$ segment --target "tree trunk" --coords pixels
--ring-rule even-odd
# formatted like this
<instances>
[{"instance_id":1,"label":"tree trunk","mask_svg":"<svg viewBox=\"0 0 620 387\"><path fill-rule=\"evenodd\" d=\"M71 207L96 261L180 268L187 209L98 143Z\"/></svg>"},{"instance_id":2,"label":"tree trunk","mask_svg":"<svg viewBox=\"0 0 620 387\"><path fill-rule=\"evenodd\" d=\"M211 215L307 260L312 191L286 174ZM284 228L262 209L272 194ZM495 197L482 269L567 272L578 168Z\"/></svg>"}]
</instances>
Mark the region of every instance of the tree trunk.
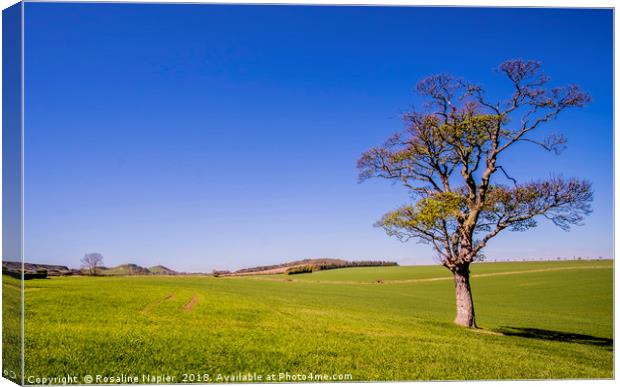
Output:
<instances>
[{"instance_id":1,"label":"tree trunk","mask_svg":"<svg viewBox=\"0 0 620 387\"><path fill-rule=\"evenodd\" d=\"M476 328L474 308L472 295L469 278L469 264L468 264L458 268L453 272L454 276L456 295L456 308L457 310L454 322L458 325L470 328Z\"/></svg>"}]
</instances>

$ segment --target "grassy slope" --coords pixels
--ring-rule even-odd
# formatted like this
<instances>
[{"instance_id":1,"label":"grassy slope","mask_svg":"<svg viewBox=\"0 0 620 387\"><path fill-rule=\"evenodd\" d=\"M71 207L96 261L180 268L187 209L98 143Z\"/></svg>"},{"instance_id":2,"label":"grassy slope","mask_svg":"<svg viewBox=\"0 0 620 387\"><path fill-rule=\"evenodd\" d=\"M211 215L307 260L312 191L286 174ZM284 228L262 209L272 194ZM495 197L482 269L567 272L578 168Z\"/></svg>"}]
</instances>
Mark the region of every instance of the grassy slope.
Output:
<instances>
[{"instance_id":1,"label":"grassy slope","mask_svg":"<svg viewBox=\"0 0 620 387\"><path fill-rule=\"evenodd\" d=\"M612 367L613 299L611 262L478 264L473 269L474 273L529 270L551 267L584 265L582 269L536 272L475 278L473 284L479 323L486 331L469 331L452 325L454 306L453 286L449 280L412 283L358 284L354 282L394 279L434 278L444 274L440 267L362 268L336 270L296 276L294 282L247 278L175 277L58 278L27 282L26 303L26 375L164 373L178 376L183 373L290 372L352 373L355 380L460 379L612 377ZM182 308L195 296L197 303L190 312ZM518 336L489 334L488 331L504 331ZM344 283L320 283L322 277ZM592 269L594 265L608 267Z\"/></svg>"},{"instance_id":2,"label":"grassy slope","mask_svg":"<svg viewBox=\"0 0 620 387\"><path fill-rule=\"evenodd\" d=\"M118 266L104 269L98 268L98 275L128 275L132 274L135 275L139 272L140 268L133 268L128 265L120 265ZM145 271L147 269L141 268ZM146 271L144 274L148 274Z\"/></svg>"},{"instance_id":3,"label":"grassy slope","mask_svg":"<svg viewBox=\"0 0 620 387\"><path fill-rule=\"evenodd\" d=\"M166 275L174 272L168 268L164 267L160 265L156 265L158 266L153 266L148 268L149 271L153 274L157 275L161 274Z\"/></svg>"}]
</instances>

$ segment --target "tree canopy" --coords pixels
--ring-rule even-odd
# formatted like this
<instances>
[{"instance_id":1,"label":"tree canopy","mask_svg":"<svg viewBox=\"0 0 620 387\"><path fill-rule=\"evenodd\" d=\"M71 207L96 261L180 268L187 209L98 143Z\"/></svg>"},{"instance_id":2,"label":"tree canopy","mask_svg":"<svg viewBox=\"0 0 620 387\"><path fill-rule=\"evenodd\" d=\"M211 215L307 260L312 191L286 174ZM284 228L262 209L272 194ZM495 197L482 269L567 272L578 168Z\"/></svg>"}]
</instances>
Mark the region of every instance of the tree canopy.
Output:
<instances>
[{"instance_id":1,"label":"tree canopy","mask_svg":"<svg viewBox=\"0 0 620 387\"><path fill-rule=\"evenodd\" d=\"M433 75L420 81L415 90L428 100L422 111L411 111L404 114L405 129L389 138L384 145L369 149L359 158L360 180L379 177L401 183L411 194L413 201L384 215L377 224L389 234L405 240L415 238L432 244L442 264L453 271L481 257L481 251L490 239L503 230L523 231L536 226L538 218L546 218L564 230L578 224L591 212L592 191L591 183L585 180L553 176L546 180L519 182L510 173L509 166L500 163L502 155L514 144L525 143L559 154L566 146L565 136L554 132L542 138L535 133L565 110L586 105L592 98L578 86L549 87L550 78L541 71L540 63L536 61L508 60L497 69L507 77L512 90L506 98L492 101L483 87L446 74Z\"/></svg>"}]
</instances>

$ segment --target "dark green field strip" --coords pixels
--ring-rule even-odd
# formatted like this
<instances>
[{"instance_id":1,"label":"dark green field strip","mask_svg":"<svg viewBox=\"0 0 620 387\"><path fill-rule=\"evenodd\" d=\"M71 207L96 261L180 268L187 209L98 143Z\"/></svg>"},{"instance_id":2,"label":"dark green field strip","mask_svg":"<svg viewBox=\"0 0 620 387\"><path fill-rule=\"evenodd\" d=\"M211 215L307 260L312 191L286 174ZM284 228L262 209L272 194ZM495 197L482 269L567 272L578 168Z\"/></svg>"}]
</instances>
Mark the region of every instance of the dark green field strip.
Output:
<instances>
[{"instance_id":1,"label":"dark green field strip","mask_svg":"<svg viewBox=\"0 0 620 387\"><path fill-rule=\"evenodd\" d=\"M327 284L390 284L398 283L439 281L452 279L452 274L444 268L439 266L407 266L405 267L359 268L350 268L337 270L323 271L308 274L292 275L261 275L237 277L226 277L226 279L244 279L265 280L289 282L317 282ZM519 263L515 271L515 263L499 263L483 263L473 265L471 269L472 277L479 277L505 275L516 275L537 272L573 270L602 269L613 269L609 261L595 261L584 264L578 261L557 263L552 262L544 266L540 262L527 263Z\"/></svg>"}]
</instances>

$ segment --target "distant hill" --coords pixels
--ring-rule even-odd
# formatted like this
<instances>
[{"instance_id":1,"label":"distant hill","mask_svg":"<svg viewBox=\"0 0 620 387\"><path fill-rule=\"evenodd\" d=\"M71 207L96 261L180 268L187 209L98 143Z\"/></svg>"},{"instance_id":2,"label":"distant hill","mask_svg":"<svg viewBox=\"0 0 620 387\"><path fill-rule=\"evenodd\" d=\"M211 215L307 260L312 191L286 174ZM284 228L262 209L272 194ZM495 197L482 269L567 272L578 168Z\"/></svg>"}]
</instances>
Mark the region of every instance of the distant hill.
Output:
<instances>
[{"instance_id":1,"label":"distant hill","mask_svg":"<svg viewBox=\"0 0 620 387\"><path fill-rule=\"evenodd\" d=\"M339 259L325 258L320 258L318 259L306 259L282 263L281 264L261 266L246 268L235 271L234 274L254 273L259 272L264 272L268 271L271 273L275 274L279 272L284 272L287 268L295 266L306 265L312 264L317 265L328 264L343 265L347 263L347 261Z\"/></svg>"},{"instance_id":2,"label":"distant hill","mask_svg":"<svg viewBox=\"0 0 620 387\"><path fill-rule=\"evenodd\" d=\"M97 269L97 275L114 276L151 275L180 275L186 273L180 273L162 265L158 265L147 268L135 264L129 263L111 267L99 266ZM80 275L87 274L86 269L71 269L66 266L58 265L39 264L31 263L24 263L24 269L25 273L34 273L41 269L47 270L47 276ZM3 272L6 274L13 274L21 276L22 263L13 261L2 261Z\"/></svg>"},{"instance_id":3,"label":"distant hill","mask_svg":"<svg viewBox=\"0 0 620 387\"><path fill-rule=\"evenodd\" d=\"M31 272L35 272L39 269L43 269L47 270L48 276L52 276L69 275L76 274L78 271L70 269L66 266L58 265L38 264L28 263L24 263L24 270L26 273ZM21 273L22 262L8 261L3 261L2 263L3 271L8 271L17 273Z\"/></svg>"},{"instance_id":4,"label":"distant hill","mask_svg":"<svg viewBox=\"0 0 620 387\"><path fill-rule=\"evenodd\" d=\"M124 264L113 267L98 267L98 274L103 275L121 275L125 276L138 275L178 275L179 273L162 265L158 265L148 268L143 267L135 264Z\"/></svg>"},{"instance_id":5,"label":"distant hill","mask_svg":"<svg viewBox=\"0 0 620 387\"><path fill-rule=\"evenodd\" d=\"M350 267L388 266L398 266L397 262L383 261L348 261L340 259L330 258L316 258L312 259L306 259L288 262L280 264L254 267L241 269L229 274L223 274L226 275L244 275L267 274L280 274L285 273L291 268L302 266L311 266L315 270L327 270Z\"/></svg>"},{"instance_id":6,"label":"distant hill","mask_svg":"<svg viewBox=\"0 0 620 387\"><path fill-rule=\"evenodd\" d=\"M97 267L97 273L101 275L147 275L151 274L149 270L145 268L135 264L123 264L111 268L105 267Z\"/></svg>"},{"instance_id":7,"label":"distant hill","mask_svg":"<svg viewBox=\"0 0 620 387\"><path fill-rule=\"evenodd\" d=\"M158 275L176 275L180 273L161 265L157 265L149 268L148 269L151 274Z\"/></svg>"}]
</instances>

